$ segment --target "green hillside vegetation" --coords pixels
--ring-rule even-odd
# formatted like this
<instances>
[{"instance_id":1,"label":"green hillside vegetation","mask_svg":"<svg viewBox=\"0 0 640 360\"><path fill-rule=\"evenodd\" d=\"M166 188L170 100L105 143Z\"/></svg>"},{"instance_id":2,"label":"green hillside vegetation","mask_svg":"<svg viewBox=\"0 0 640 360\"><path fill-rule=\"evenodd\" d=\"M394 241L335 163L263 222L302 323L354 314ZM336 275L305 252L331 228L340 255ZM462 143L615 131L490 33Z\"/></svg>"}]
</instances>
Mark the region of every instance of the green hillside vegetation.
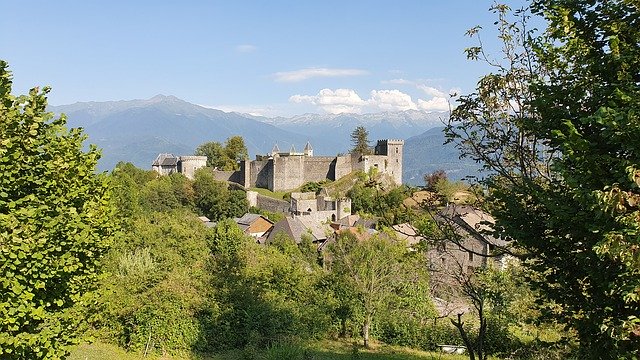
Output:
<instances>
[{"instance_id":1,"label":"green hillside vegetation","mask_svg":"<svg viewBox=\"0 0 640 360\"><path fill-rule=\"evenodd\" d=\"M469 59L488 61L496 71L479 79L477 91L460 97L445 132L463 154L480 163L491 174L475 186L449 181L443 171L425 176L425 193L406 186L394 187L374 171L354 174L333 183L305 183L304 190L318 191L324 186L334 196L350 196L354 212L377 223L375 230L362 225L340 230L319 250L307 237L298 242L281 232L264 245L244 233L233 219L248 212L245 193L216 180L209 168L197 170L193 180L176 173L164 176L121 162L109 173L95 173L100 153L95 146L84 147L83 129L66 129L66 119L46 112L48 88L31 90L28 95L14 97L7 62L0 61L0 348L0 359L76 359L407 359L522 359L637 359L640 352L640 148L637 135L640 131L640 6L634 1L532 0L531 12L545 17L548 28L541 36L527 27L528 14L496 3L492 8L504 52L500 65L487 58L481 43L466 50ZM437 352L443 345L464 346L466 356L450 356ZM229 148L243 149L237 137ZM475 27L467 33L475 37L480 29ZM171 98L174 107L188 106ZM404 223L399 234L391 228ZM449 207L452 202L471 206Z\"/></svg>"}]
</instances>

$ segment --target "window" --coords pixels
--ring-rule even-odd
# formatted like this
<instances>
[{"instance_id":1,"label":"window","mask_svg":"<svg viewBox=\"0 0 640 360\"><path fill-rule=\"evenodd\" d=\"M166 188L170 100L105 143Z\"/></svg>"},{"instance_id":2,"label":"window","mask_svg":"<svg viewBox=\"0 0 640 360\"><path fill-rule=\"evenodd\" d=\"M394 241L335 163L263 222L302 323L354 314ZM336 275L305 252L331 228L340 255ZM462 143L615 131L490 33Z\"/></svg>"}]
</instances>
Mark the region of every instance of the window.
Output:
<instances>
[{"instance_id":1,"label":"window","mask_svg":"<svg viewBox=\"0 0 640 360\"><path fill-rule=\"evenodd\" d=\"M468 255L468 259L469 261L473 261L474 260L474 256L473 252L470 252L469 250Z\"/></svg>"}]
</instances>

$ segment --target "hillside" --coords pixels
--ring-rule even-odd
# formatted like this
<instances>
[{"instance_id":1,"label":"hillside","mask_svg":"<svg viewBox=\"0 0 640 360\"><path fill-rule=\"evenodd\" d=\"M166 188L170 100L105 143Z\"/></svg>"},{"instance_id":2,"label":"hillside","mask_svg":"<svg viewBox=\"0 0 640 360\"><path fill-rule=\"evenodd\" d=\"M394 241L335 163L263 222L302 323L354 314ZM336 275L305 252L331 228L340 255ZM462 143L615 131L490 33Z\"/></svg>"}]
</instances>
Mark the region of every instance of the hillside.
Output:
<instances>
[{"instance_id":1,"label":"hillside","mask_svg":"<svg viewBox=\"0 0 640 360\"><path fill-rule=\"evenodd\" d=\"M230 136L241 135L245 140L251 159L257 154L269 153L276 142L284 152L293 146L300 151L308 140L312 143L315 155L334 155L348 151L351 145L350 134L356 126L362 125L367 128L372 145L375 140L385 138L406 139L404 154L404 178L407 183L420 185L424 174L441 168L447 171L451 179L459 179L474 173L477 168L473 163L460 161L454 146L443 146L444 139L440 128L435 128L447 114L416 111L392 112L372 114L353 114L331 115L308 114L287 118L268 118L236 113L229 113L192 104L172 96L158 95L150 99L140 100L76 103L71 105L53 106L49 109L56 113L66 113L69 127L83 127L89 137L88 141L103 149L103 157L99 164L100 170L111 170L118 161L128 161L142 168L148 168L159 152L169 152L182 155L192 154L197 146L207 141L223 141Z\"/></svg>"},{"instance_id":2,"label":"hillside","mask_svg":"<svg viewBox=\"0 0 640 360\"><path fill-rule=\"evenodd\" d=\"M450 180L459 180L468 176L479 175L480 166L471 160L459 158L459 153L453 144L444 145L445 139L443 131L443 127L437 127L426 131L419 135L411 137L405 140L404 153L403 178L405 183L415 185L424 185L423 178L424 174L431 173L439 169L445 170Z\"/></svg>"},{"instance_id":3,"label":"hillside","mask_svg":"<svg viewBox=\"0 0 640 360\"><path fill-rule=\"evenodd\" d=\"M159 95L147 100L78 103L71 105L49 107L52 112L67 114L69 127L83 127L89 138L89 143L93 143L103 149L103 157L98 165L101 170L109 170L119 161L129 161L142 168L148 168L158 152L172 152L178 154L192 154L198 145L207 141L223 141L230 136L242 135L251 155L268 151L277 143L284 149L288 149L292 144L302 147L307 140L315 140L307 136L290 132L240 114L224 112L195 105L171 96ZM329 148L336 148L337 144L329 142Z\"/></svg>"}]
</instances>

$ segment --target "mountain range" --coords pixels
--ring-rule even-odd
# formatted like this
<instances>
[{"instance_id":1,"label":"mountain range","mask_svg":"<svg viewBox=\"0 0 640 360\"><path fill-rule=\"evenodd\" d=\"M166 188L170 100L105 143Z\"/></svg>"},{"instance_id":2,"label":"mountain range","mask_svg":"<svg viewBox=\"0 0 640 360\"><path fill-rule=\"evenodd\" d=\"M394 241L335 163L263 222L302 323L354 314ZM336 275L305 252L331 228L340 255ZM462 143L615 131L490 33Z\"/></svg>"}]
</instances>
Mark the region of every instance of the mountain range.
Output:
<instances>
[{"instance_id":1,"label":"mountain range","mask_svg":"<svg viewBox=\"0 0 640 360\"><path fill-rule=\"evenodd\" d=\"M197 146L208 141L223 141L234 135L241 135L244 139L251 157L270 152L276 143L283 152L293 147L300 152L308 140L312 144L315 155L334 155L347 152L351 146L350 133L359 125L365 126L369 132L369 139L405 139L405 183L422 184L422 175L440 168L449 171L451 178L462 178L472 168L458 159L456 150L451 145L443 146L444 138L441 130L442 122L448 117L448 113L430 113L419 111L409 111L366 114L350 114L330 115L306 114L288 118L282 117L270 118L232 112L225 112L192 104L172 96L157 95L150 99L140 100L97 102L84 102L67 105L48 107L51 112L66 114L68 127L82 127L88 136L88 142L102 148L103 156L99 163L99 169L104 171L112 169L118 161L128 161L141 168L149 168L158 153L167 152L182 155L192 154Z\"/></svg>"}]
</instances>

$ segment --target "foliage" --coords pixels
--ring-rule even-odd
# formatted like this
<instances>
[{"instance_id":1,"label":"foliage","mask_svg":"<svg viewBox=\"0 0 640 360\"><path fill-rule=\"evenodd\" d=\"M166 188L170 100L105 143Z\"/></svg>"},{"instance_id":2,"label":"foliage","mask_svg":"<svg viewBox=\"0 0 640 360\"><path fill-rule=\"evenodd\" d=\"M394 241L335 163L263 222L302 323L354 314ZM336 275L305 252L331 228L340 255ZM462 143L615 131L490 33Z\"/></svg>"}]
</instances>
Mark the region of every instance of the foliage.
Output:
<instances>
[{"instance_id":1,"label":"foliage","mask_svg":"<svg viewBox=\"0 0 640 360\"><path fill-rule=\"evenodd\" d=\"M490 188L489 206L496 221L495 229L500 236L512 240L515 248L538 275L532 279L542 295L558 305L546 313L569 325L578 332L582 358L627 358L638 351L640 300L640 260L635 250L638 246L638 180L639 146L637 138L640 89L640 32L638 3L631 1L576 1L535 0L532 6L533 12L544 17L548 24L547 32L536 38L526 27L526 15L522 13L517 24L507 20L508 7L498 6L500 38L504 41L505 65L493 63L496 72L482 78L478 83L477 92L460 98L447 131L450 138L458 141L463 153L480 161L492 172L486 183ZM481 46L468 50L469 58L487 59Z\"/></svg>"},{"instance_id":2,"label":"foliage","mask_svg":"<svg viewBox=\"0 0 640 360\"><path fill-rule=\"evenodd\" d=\"M361 328L365 347L369 347L369 336L370 328L375 317L384 312L397 286L405 284L404 273L401 262L406 250L404 244L392 242L387 239L375 236L370 239L361 241L351 233L343 233L330 248L331 259L330 270L340 277L340 281L353 291L353 298L359 300L353 304L358 307L354 310L362 314Z\"/></svg>"},{"instance_id":3,"label":"foliage","mask_svg":"<svg viewBox=\"0 0 640 360\"><path fill-rule=\"evenodd\" d=\"M277 240L273 246L263 246L256 244L255 240L242 234L235 224L227 220L219 223L214 230L215 234L212 249L214 256L214 270L217 275L213 283L218 292L222 313L215 327L217 346L221 348L265 347L288 339L307 339L321 335L325 332L329 322L324 307L325 294L318 291L319 267L307 261L294 242L284 236Z\"/></svg>"},{"instance_id":4,"label":"foliage","mask_svg":"<svg viewBox=\"0 0 640 360\"><path fill-rule=\"evenodd\" d=\"M284 219L285 218L285 214L280 212L274 212L251 206L248 210L249 213L259 214L264 216L266 217L274 223L276 223Z\"/></svg>"},{"instance_id":5,"label":"foliage","mask_svg":"<svg viewBox=\"0 0 640 360\"><path fill-rule=\"evenodd\" d=\"M426 187L427 190L434 191L436 190L436 184L442 180L446 180L448 179L447 175L445 171L441 169L437 170L432 173L424 175L424 180Z\"/></svg>"},{"instance_id":6,"label":"foliage","mask_svg":"<svg viewBox=\"0 0 640 360\"><path fill-rule=\"evenodd\" d=\"M165 352L184 351L196 348L206 349L208 345L205 335L210 318L214 316L216 307L209 287L210 275L208 271L209 233L194 215L184 211L156 212L135 218L128 232L121 234L108 257L107 268L111 275L103 280L98 310L90 319L93 325L103 337L129 349L161 350Z\"/></svg>"},{"instance_id":7,"label":"foliage","mask_svg":"<svg viewBox=\"0 0 640 360\"><path fill-rule=\"evenodd\" d=\"M408 221L410 216L409 209L404 206L403 202L409 195L411 190L404 186L391 188L387 190L380 183L375 180L368 180L364 181L357 181L346 195L352 200L352 211L360 213L370 214L378 217L383 225L390 226Z\"/></svg>"},{"instance_id":8,"label":"foliage","mask_svg":"<svg viewBox=\"0 0 640 360\"><path fill-rule=\"evenodd\" d=\"M373 153L371 148L369 145L369 133L364 126L357 126L351 134L351 140L353 147L351 153L363 155L369 155Z\"/></svg>"},{"instance_id":9,"label":"foliage","mask_svg":"<svg viewBox=\"0 0 640 360\"><path fill-rule=\"evenodd\" d=\"M195 201L195 205L199 212L213 221L228 218L239 217L246 213L248 205L244 191L234 190L229 190L227 184L216 180L208 168L196 170L193 186Z\"/></svg>"},{"instance_id":10,"label":"foliage","mask_svg":"<svg viewBox=\"0 0 640 360\"><path fill-rule=\"evenodd\" d=\"M95 173L95 167L100 155L98 150L92 145L87 152L83 151L84 136L80 129L66 130L64 116L54 120L52 114L46 112L48 88L31 90L27 96L11 96L11 76L5 61L0 61L0 183L0 313L0 357L4 359L58 359L64 357L68 345L74 342L74 333L78 320L71 307L89 300L88 293L96 283L101 257L109 248L114 227L113 210L105 177Z\"/></svg>"},{"instance_id":11,"label":"foliage","mask_svg":"<svg viewBox=\"0 0 640 360\"><path fill-rule=\"evenodd\" d=\"M207 166L226 171L238 170L239 168L238 162L248 159L248 153L245 145L244 140L241 136L234 136L227 139L223 145L218 142L209 142L201 144L196 148L195 155L203 156L207 156Z\"/></svg>"}]
</instances>

